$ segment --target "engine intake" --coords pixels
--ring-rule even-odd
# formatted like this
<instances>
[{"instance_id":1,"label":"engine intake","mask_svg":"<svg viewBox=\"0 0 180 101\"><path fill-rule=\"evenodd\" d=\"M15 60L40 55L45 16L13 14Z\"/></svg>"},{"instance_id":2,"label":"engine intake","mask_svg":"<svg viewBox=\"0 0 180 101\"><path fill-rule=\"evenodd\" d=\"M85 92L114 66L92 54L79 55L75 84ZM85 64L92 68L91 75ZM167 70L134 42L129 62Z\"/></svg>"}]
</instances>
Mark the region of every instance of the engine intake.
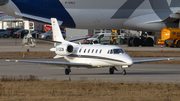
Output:
<instances>
[{"instance_id":1,"label":"engine intake","mask_svg":"<svg viewBox=\"0 0 180 101\"><path fill-rule=\"evenodd\" d=\"M56 47L55 52L56 54L62 56L66 56L72 54L73 50L74 52L74 47L71 45L60 45Z\"/></svg>"},{"instance_id":2,"label":"engine intake","mask_svg":"<svg viewBox=\"0 0 180 101\"><path fill-rule=\"evenodd\" d=\"M72 45L70 45L67 47L67 51L70 53L72 53L74 49Z\"/></svg>"},{"instance_id":3,"label":"engine intake","mask_svg":"<svg viewBox=\"0 0 180 101\"><path fill-rule=\"evenodd\" d=\"M8 3L9 0L0 0L0 6L2 6Z\"/></svg>"}]
</instances>

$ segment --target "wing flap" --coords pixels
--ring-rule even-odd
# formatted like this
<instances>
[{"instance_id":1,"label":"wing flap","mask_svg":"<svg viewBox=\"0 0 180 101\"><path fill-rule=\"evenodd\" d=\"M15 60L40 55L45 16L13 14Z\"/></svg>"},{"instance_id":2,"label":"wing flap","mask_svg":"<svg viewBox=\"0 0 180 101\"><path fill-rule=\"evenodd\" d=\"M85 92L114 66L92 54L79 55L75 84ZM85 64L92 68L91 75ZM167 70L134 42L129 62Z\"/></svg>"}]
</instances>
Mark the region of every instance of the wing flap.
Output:
<instances>
[{"instance_id":1,"label":"wing flap","mask_svg":"<svg viewBox=\"0 0 180 101\"><path fill-rule=\"evenodd\" d=\"M65 66L69 66L82 67L89 67L93 66L89 64L77 63L73 63L59 62L45 61L38 61L24 60L5 60L8 62L20 62L33 63L37 63L51 65L56 65Z\"/></svg>"},{"instance_id":2,"label":"wing flap","mask_svg":"<svg viewBox=\"0 0 180 101\"><path fill-rule=\"evenodd\" d=\"M164 58L162 59L155 59L143 60L136 60L134 62L133 60L134 64L140 63L149 62L160 61L169 60L173 60L175 58Z\"/></svg>"}]
</instances>

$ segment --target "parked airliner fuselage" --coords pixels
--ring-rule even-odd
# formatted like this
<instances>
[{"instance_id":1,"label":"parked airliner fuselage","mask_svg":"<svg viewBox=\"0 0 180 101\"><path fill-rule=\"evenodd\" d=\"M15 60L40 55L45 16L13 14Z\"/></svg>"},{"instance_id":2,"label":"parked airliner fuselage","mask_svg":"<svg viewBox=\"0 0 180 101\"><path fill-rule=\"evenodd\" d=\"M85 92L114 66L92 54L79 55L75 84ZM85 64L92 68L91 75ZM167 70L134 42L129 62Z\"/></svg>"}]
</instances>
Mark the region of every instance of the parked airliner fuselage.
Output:
<instances>
[{"instance_id":1,"label":"parked airliner fuselage","mask_svg":"<svg viewBox=\"0 0 180 101\"><path fill-rule=\"evenodd\" d=\"M159 31L165 27L179 27L179 20L177 19L169 21L165 21L170 15L175 13L180 10L180 0L69 0L14 0L0 0L0 9L7 14L12 16L26 18L31 20L40 21L44 21L44 18L50 19L50 18L54 17L63 22L62 26L67 27L75 28L94 29L131 29L145 31Z\"/></svg>"}]
</instances>

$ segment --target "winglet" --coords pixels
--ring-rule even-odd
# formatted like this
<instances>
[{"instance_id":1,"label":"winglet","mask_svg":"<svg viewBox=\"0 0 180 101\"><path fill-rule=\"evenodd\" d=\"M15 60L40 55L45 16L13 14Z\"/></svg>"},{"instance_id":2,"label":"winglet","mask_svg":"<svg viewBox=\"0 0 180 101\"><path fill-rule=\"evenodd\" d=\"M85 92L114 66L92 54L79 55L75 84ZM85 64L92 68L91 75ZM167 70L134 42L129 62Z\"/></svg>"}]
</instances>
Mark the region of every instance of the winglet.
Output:
<instances>
[{"instance_id":1,"label":"winglet","mask_svg":"<svg viewBox=\"0 0 180 101\"><path fill-rule=\"evenodd\" d=\"M51 22L53 34L53 37L54 41L62 42L62 43L66 42L63 37L59 26L56 18L51 18Z\"/></svg>"}]
</instances>

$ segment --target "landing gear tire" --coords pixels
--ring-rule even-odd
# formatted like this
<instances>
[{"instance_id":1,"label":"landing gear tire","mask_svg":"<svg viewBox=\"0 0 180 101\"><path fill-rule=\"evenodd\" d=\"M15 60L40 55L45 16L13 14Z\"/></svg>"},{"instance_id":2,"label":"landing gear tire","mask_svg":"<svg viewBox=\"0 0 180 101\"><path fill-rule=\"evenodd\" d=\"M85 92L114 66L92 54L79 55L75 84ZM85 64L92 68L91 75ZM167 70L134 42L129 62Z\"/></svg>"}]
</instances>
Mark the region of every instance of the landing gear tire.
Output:
<instances>
[{"instance_id":1,"label":"landing gear tire","mask_svg":"<svg viewBox=\"0 0 180 101\"><path fill-rule=\"evenodd\" d=\"M124 70L122 71L123 75L126 75L126 70Z\"/></svg>"},{"instance_id":2,"label":"landing gear tire","mask_svg":"<svg viewBox=\"0 0 180 101\"><path fill-rule=\"evenodd\" d=\"M68 75L69 75L69 74L71 71L70 67L69 67L65 69L65 74Z\"/></svg>"},{"instance_id":3,"label":"landing gear tire","mask_svg":"<svg viewBox=\"0 0 180 101\"><path fill-rule=\"evenodd\" d=\"M141 45L142 47L146 47L145 39L147 38L141 37Z\"/></svg>"},{"instance_id":4,"label":"landing gear tire","mask_svg":"<svg viewBox=\"0 0 180 101\"><path fill-rule=\"evenodd\" d=\"M112 68L109 68L109 72L110 74L114 74L114 68L110 67Z\"/></svg>"},{"instance_id":5,"label":"landing gear tire","mask_svg":"<svg viewBox=\"0 0 180 101\"><path fill-rule=\"evenodd\" d=\"M136 37L132 39L132 46L137 47L140 45L140 39L137 37Z\"/></svg>"},{"instance_id":6,"label":"landing gear tire","mask_svg":"<svg viewBox=\"0 0 180 101\"><path fill-rule=\"evenodd\" d=\"M68 75L69 75L69 69L65 69L65 74Z\"/></svg>"},{"instance_id":7,"label":"landing gear tire","mask_svg":"<svg viewBox=\"0 0 180 101\"><path fill-rule=\"evenodd\" d=\"M133 38L134 37L130 37L130 39L129 37L127 41L128 47L131 47L132 46L132 42L131 42Z\"/></svg>"},{"instance_id":8,"label":"landing gear tire","mask_svg":"<svg viewBox=\"0 0 180 101\"><path fill-rule=\"evenodd\" d=\"M154 46L154 42L152 38L148 37L143 41L145 41L145 45L148 46L153 47Z\"/></svg>"}]
</instances>

